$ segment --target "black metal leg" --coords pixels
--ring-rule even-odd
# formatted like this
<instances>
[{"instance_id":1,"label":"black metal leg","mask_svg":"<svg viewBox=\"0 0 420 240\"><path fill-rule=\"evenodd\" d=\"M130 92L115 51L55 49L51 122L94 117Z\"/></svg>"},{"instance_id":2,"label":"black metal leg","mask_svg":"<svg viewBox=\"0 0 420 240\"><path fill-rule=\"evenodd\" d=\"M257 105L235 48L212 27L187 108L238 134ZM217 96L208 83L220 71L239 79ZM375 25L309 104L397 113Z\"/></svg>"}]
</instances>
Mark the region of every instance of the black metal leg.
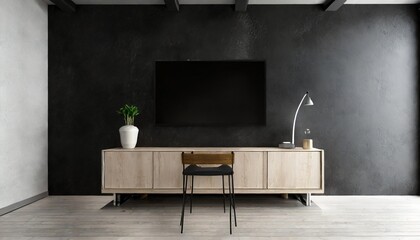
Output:
<instances>
[{"instance_id":1,"label":"black metal leg","mask_svg":"<svg viewBox=\"0 0 420 240\"><path fill-rule=\"evenodd\" d=\"M193 194L194 180L194 175L191 176L192 180L191 188L190 203L190 213L192 213L192 208Z\"/></svg>"},{"instance_id":2,"label":"black metal leg","mask_svg":"<svg viewBox=\"0 0 420 240\"><path fill-rule=\"evenodd\" d=\"M223 200L224 214L226 212L225 209L225 200L226 196L225 198L225 192L224 179L224 175L222 175L222 181L223 195Z\"/></svg>"},{"instance_id":3,"label":"black metal leg","mask_svg":"<svg viewBox=\"0 0 420 240\"><path fill-rule=\"evenodd\" d=\"M234 185L234 179L233 175L231 175L232 179L232 196L233 202L232 200L233 204L234 218L235 222L235 227L237 227L236 212L235 200Z\"/></svg>"},{"instance_id":4,"label":"black metal leg","mask_svg":"<svg viewBox=\"0 0 420 240\"><path fill-rule=\"evenodd\" d=\"M181 233L183 233L184 217L185 207L186 193L188 180L188 176L186 174L185 176L185 184L183 190L183 205L182 209L181 224Z\"/></svg>"},{"instance_id":5,"label":"black metal leg","mask_svg":"<svg viewBox=\"0 0 420 240\"><path fill-rule=\"evenodd\" d=\"M183 190L182 188L183 194L183 206L184 206L185 200L185 175L182 176L183 184ZM182 212L180 222L180 226L182 223L183 213L184 209L183 209L184 207L182 207Z\"/></svg>"},{"instance_id":6,"label":"black metal leg","mask_svg":"<svg viewBox=\"0 0 420 240\"><path fill-rule=\"evenodd\" d=\"M231 188L231 184L230 177L228 174L228 178L229 192L229 218L230 230L230 234L232 234L232 221L231 217L232 213L232 201Z\"/></svg>"}]
</instances>

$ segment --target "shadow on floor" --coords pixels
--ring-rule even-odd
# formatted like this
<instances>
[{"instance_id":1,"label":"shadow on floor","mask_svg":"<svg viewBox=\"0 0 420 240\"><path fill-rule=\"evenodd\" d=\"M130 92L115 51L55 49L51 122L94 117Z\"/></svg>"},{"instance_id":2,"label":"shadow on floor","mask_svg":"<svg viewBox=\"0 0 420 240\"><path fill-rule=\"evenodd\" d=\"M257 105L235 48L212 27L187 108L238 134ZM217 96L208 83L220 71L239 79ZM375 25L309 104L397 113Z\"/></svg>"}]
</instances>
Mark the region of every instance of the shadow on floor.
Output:
<instances>
[{"instance_id":1,"label":"shadow on floor","mask_svg":"<svg viewBox=\"0 0 420 240\"><path fill-rule=\"evenodd\" d=\"M149 195L126 195L127 200L118 207L114 206L113 201L110 202L101 209L140 209L170 207L182 207L182 194L151 194ZM313 201L311 207L306 207L293 195L289 195L289 199L285 199L278 195L257 195L239 194L235 196L236 202L238 208L244 207L251 208L268 208L266 207L275 208L309 208L313 209L315 208L319 208ZM217 208L215 207L223 208L223 200L222 195L210 194L198 194L193 196L193 207L204 208ZM226 207L228 208L229 201L226 197ZM189 203L189 199L187 195L187 206Z\"/></svg>"}]
</instances>

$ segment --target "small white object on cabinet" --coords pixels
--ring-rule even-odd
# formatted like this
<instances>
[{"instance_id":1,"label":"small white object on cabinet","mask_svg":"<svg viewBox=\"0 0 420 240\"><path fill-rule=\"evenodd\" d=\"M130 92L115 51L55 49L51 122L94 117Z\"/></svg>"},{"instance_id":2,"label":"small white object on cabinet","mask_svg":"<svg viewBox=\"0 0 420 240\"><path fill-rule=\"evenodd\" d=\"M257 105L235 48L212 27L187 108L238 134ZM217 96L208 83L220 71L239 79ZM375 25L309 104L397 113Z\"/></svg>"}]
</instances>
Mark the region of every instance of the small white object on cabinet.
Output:
<instances>
[{"instance_id":1,"label":"small white object on cabinet","mask_svg":"<svg viewBox=\"0 0 420 240\"><path fill-rule=\"evenodd\" d=\"M124 125L119 129L121 144L123 148L131 149L136 147L138 136L139 129L135 126L131 125Z\"/></svg>"}]
</instances>

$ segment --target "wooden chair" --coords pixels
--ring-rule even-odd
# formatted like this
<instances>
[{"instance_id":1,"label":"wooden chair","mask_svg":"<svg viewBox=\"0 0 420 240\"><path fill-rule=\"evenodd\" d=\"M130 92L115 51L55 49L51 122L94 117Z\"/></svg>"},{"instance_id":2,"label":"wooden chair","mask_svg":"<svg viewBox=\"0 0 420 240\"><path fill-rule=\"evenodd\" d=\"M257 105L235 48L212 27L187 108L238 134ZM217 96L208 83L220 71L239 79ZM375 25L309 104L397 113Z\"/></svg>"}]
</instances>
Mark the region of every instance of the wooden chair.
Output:
<instances>
[{"instance_id":1,"label":"wooden chair","mask_svg":"<svg viewBox=\"0 0 420 240\"><path fill-rule=\"evenodd\" d=\"M229 195L229 214L230 234L232 234L232 207L234 213L235 227L237 226L236 215L236 209L235 205L233 172L234 157L234 153L223 153L218 154L198 153L182 153L183 175L183 200L181 220L181 233L183 233L184 217L187 187L188 185L188 176L191 176L191 183L190 206L190 213L192 213L192 205L194 181L194 176L222 176L223 199L224 213L225 211L225 196L224 177L228 175ZM218 166L204 167L199 164L212 165L220 165ZM190 165L186 167L186 165Z\"/></svg>"}]
</instances>

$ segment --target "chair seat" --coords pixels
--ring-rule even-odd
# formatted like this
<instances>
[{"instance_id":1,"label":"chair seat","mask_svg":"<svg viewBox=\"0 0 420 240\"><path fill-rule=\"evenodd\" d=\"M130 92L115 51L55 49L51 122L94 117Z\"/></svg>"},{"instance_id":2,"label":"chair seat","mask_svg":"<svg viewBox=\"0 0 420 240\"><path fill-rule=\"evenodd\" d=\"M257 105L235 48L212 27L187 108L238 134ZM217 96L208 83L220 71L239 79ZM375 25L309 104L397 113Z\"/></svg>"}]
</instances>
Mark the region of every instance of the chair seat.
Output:
<instances>
[{"instance_id":1,"label":"chair seat","mask_svg":"<svg viewBox=\"0 0 420 240\"><path fill-rule=\"evenodd\" d=\"M194 165L190 165L183 170L183 174L185 175L189 175L208 176L227 175L232 175L233 173L233 168L228 165L223 164L217 167L203 167L196 165L192 164Z\"/></svg>"}]
</instances>

